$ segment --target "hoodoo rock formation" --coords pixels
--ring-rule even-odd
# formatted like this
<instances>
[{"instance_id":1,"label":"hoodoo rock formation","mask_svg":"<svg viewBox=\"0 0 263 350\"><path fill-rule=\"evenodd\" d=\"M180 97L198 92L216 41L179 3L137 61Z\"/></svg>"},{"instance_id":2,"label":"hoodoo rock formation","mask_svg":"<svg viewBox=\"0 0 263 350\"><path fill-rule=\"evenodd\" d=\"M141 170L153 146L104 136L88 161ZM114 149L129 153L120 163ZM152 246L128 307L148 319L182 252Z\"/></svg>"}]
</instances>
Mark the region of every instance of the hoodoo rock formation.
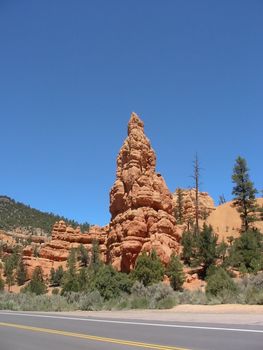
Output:
<instances>
[{"instance_id":1,"label":"hoodoo rock formation","mask_svg":"<svg viewBox=\"0 0 263 350\"><path fill-rule=\"evenodd\" d=\"M195 195L196 197L195 188L189 189L177 189L173 194L173 200L176 212L178 216L178 208L181 207L181 212L182 222L186 224L193 224L195 221L195 214L196 216L195 207L195 200L196 202ZM216 209L214 202L207 192L198 192L199 210L199 218L202 222L202 220L206 220L209 215ZM179 199L178 190L180 190L181 194L181 204Z\"/></svg>"},{"instance_id":2,"label":"hoodoo rock formation","mask_svg":"<svg viewBox=\"0 0 263 350\"><path fill-rule=\"evenodd\" d=\"M147 137L144 132L144 125L141 119L133 112L128 125L128 135L119 153L117 160L117 165L116 180L110 192L110 205L111 219L107 244L107 259L113 266L119 270L127 272L133 268L137 257L142 251L150 251L154 248L164 264L168 263L172 252L179 252L180 233L176 227L175 219L173 215L174 207L171 193L169 191L164 180L160 174L156 173L156 156Z\"/></svg>"},{"instance_id":3,"label":"hoodoo rock formation","mask_svg":"<svg viewBox=\"0 0 263 350\"><path fill-rule=\"evenodd\" d=\"M180 247L181 231L176 225L174 214L174 205L172 196L162 176L156 172L156 155L144 133L144 125L142 120L133 112L128 125L128 135L118 155L117 162L116 180L110 192L110 203L111 221L109 225L105 227L92 226L89 232L82 233L79 228L74 229L61 221L54 225L50 241L41 245L38 251L38 257L34 256L33 246L27 246L24 250L24 260L30 274L37 265L43 266L46 276L52 267L56 268L60 265L65 266L70 250L83 244L90 252L93 240L99 241L101 259L107 263L111 263L117 270L128 272L132 269L139 254L143 251L149 252L154 249L164 264L168 263L173 252L179 253Z\"/></svg>"}]
</instances>

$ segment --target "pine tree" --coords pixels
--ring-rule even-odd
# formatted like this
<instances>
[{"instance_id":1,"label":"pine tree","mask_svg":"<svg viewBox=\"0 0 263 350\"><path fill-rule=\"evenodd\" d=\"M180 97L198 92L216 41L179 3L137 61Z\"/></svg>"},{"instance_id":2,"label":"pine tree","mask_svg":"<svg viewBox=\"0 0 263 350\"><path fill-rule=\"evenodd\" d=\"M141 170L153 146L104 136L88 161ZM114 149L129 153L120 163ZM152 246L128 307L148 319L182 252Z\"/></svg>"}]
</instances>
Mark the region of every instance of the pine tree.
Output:
<instances>
[{"instance_id":1,"label":"pine tree","mask_svg":"<svg viewBox=\"0 0 263 350\"><path fill-rule=\"evenodd\" d=\"M250 272L256 273L263 269L263 235L257 230L249 230L241 234L240 237L236 238L230 248L228 260L229 264L230 265L238 268L240 272L247 272L252 273Z\"/></svg>"},{"instance_id":2,"label":"pine tree","mask_svg":"<svg viewBox=\"0 0 263 350\"><path fill-rule=\"evenodd\" d=\"M176 191L177 198L176 200L175 213L175 217L177 221L178 224L183 224L184 219L183 218L183 190L181 188L177 188Z\"/></svg>"},{"instance_id":3,"label":"pine tree","mask_svg":"<svg viewBox=\"0 0 263 350\"><path fill-rule=\"evenodd\" d=\"M182 238L181 243L183 247L182 252L182 258L185 264L190 265L193 257L193 253L194 239L193 234L189 231L184 231L182 235Z\"/></svg>"},{"instance_id":4,"label":"pine tree","mask_svg":"<svg viewBox=\"0 0 263 350\"><path fill-rule=\"evenodd\" d=\"M55 274L55 270L53 266L50 271L50 275L49 280L51 286L54 286Z\"/></svg>"},{"instance_id":5,"label":"pine tree","mask_svg":"<svg viewBox=\"0 0 263 350\"><path fill-rule=\"evenodd\" d=\"M61 284L64 273L63 267L61 266L60 265L56 271L53 267L52 267L50 271L50 282L51 286L56 287L60 286Z\"/></svg>"},{"instance_id":6,"label":"pine tree","mask_svg":"<svg viewBox=\"0 0 263 350\"><path fill-rule=\"evenodd\" d=\"M251 225L256 219L255 213L257 210L257 205L255 196L258 191L254 188L254 184L250 180L248 170L247 163L245 159L239 156L236 161L233 171L232 180L235 185L233 188L232 193L234 196L234 200L233 204L237 209L239 211L242 222L242 231L248 231Z\"/></svg>"},{"instance_id":7,"label":"pine tree","mask_svg":"<svg viewBox=\"0 0 263 350\"><path fill-rule=\"evenodd\" d=\"M33 273L32 278L28 285L25 287L24 291L27 292L33 293L37 295L45 294L47 292L47 288L45 282L42 268L39 266L38 266L34 269Z\"/></svg>"},{"instance_id":8,"label":"pine tree","mask_svg":"<svg viewBox=\"0 0 263 350\"><path fill-rule=\"evenodd\" d=\"M27 271L22 258L20 258L20 259L17 266L16 277L17 284L20 286L24 284L26 280L27 276Z\"/></svg>"},{"instance_id":9,"label":"pine tree","mask_svg":"<svg viewBox=\"0 0 263 350\"><path fill-rule=\"evenodd\" d=\"M11 287L15 282L14 275L14 262L12 258L12 255L5 260L4 273L6 277L6 282L8 286L8 290L10 293Z\"/></svg>"},{"instance_id":10,"label":"pine tree","mask_svg":"<svg viewBox=\"0 0 263 350\"><path fill-rule=\"evenodd\" d=\"M182 286L185 280L185 276L183 270L183 265L179 259L175 254L172 254L170 261L167 267L166 273L170 280L171 287L175 290L181 290L182 288Z\"/></svg>"},{"instance_id":11,"label":"pine tree","mask_svg":"<svg viewBox=\"0 0 263 350\"><path fill-rule=\"evenodd\" d=\"M146 252L144 252L137 258L134 270L132 272L132 277L136 280L140 281L141 282L146 286L162 281L164 276L164 268L158 256L157 255L155 250L153 250L148 256Z\"/></svg>"},{"instance_id":12,"label":"pine tree","mask_svg":"<svg viewBox=\"0 0 263 350\"><path fill-rule=\"evenodd\" d=\"M87 267L89 263L89 257L88 252L82 243L79 248L80 258L80 259L82 266Z\"/></svg>"},{"instance_id":13,"label":"pine tree","mask_svg":"<svg viewBox=\"0 0 263 350\"><path fill-rule=\"evenodd\" d=\"M90 263L90 267L95 273L99 269L102 263L101 264L100 255L99 244L97 240L93 240L92 244L91 259Z\"/></svg>"},{"instance_id":14,"label":"pine tree","mask_svg":"<svg viewBox=\"0 0 263 350\"><path fill-rule=\"evenodd\" d=\"M79 283L78 276L77 278L76 259L76 253L74 249L72 249L68 257L67 264L67 270L63 277L62 282L62 294L69 291L78 292L80 288Z\"/></svg>"},{"instance_id":15,"label":"pine tree","mask_svg":"<svg viewBox=\"0 0 263 350\"><path fill-rule=\"evenodd\" d=\"M205 224L204 223L203 228L198 237L197 243L196 262L198 264L202 265L203 269L203 277L205 277L208 269L210 266L214 264L217 258L217 243L218 237L213 231L212 227Z\"/></svg>"}]
</instances>

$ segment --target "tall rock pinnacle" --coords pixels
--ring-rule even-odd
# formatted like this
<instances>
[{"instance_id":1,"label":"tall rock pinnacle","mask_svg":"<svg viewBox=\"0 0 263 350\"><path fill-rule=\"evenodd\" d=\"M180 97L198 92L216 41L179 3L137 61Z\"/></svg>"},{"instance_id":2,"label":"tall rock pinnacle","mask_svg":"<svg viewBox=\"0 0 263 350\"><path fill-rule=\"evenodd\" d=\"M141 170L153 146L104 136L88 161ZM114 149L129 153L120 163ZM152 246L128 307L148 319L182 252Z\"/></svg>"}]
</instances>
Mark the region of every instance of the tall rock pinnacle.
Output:
<instances>
[{"instance_id":1,"label":"tall rock pinnacle","mask_svg":"<svg viewBox=\"0 0 263 350\"><path fill-rule=\"evenodd\" d=\"M144 125L141 119L133 112L128 124L128 135L118 155L117 162L116 180L110 192L110 211L112 216L108 241L108 260L118 269L124 271L128 271L133 268L138 254L142 251L148 251L155 249L164 263L167 263L172 252L178 250L178 247L180 238L176 231L175 222L173 215L173 203L172 196L168 189L164 180L161 175L156 173L155 169L156 165L156 156L147 137L144 132Z\"/></svg>"}]
</instances>

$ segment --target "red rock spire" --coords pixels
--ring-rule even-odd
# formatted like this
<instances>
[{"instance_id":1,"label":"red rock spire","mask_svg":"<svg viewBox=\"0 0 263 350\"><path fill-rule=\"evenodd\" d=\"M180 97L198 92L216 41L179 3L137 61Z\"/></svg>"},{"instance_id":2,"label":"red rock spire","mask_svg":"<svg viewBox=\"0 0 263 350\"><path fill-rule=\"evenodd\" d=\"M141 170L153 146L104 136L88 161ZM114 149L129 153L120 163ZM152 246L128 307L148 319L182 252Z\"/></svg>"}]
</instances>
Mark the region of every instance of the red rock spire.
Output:
<instances>
[{"instance_id":1,"label":"red rock spire","mask_svg":"<svg viewBox=\"0 0 263 350\"><path fill-rule=\"evenodd\" d=\"M110 210L112 217L108 242L109 260L114 263L117 268L122 270L129 271L133 266L137 256L141 250L151 250L153 245L158 246L159 253L167 263L172 250L178 246L177 241L179 239L175 228L175 220L173 216L173 203L171 194L168 189L163 178L155 172L156 160L156 156L147 137L144 132L144 124L140 118L134 113L132 113L128 125L128 136L120 150L117 160L116 180L110 192ZM165 245L161 248L160 242L169 239L169 244ZM121 251L121 256L116 258L116 246L119 253Z\"/></svg>"}]
</instances>

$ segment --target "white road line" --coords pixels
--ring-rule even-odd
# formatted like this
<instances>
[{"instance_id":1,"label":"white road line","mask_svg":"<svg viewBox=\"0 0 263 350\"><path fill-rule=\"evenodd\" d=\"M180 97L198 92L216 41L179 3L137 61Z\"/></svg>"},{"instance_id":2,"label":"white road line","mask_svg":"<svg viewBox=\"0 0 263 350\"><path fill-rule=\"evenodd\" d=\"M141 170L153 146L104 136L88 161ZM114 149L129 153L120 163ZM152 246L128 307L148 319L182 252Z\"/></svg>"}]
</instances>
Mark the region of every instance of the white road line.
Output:
<instances>
[{"instance_id":1,"label":"white road line","mask_svg":"<svg viewBox=\"0 0 263 350\"><path fill-rule=\"evenodd\" d=\"M146 326L160 327L177 328L189 329L210 330L227 331L238 332L261 333L263 333L263 330L252 329L236 328L214 327L199 326L181 325L174 324L154 323L143 322L127 321L110 320L90 318L91 319L63 316L46 315L40 314L30 314L26 313L8 312L0 312L0 315L15 316L46 318L57 319L90 322L106 323L119 324L129 325Z\"/></svg>"}]
</instances>

